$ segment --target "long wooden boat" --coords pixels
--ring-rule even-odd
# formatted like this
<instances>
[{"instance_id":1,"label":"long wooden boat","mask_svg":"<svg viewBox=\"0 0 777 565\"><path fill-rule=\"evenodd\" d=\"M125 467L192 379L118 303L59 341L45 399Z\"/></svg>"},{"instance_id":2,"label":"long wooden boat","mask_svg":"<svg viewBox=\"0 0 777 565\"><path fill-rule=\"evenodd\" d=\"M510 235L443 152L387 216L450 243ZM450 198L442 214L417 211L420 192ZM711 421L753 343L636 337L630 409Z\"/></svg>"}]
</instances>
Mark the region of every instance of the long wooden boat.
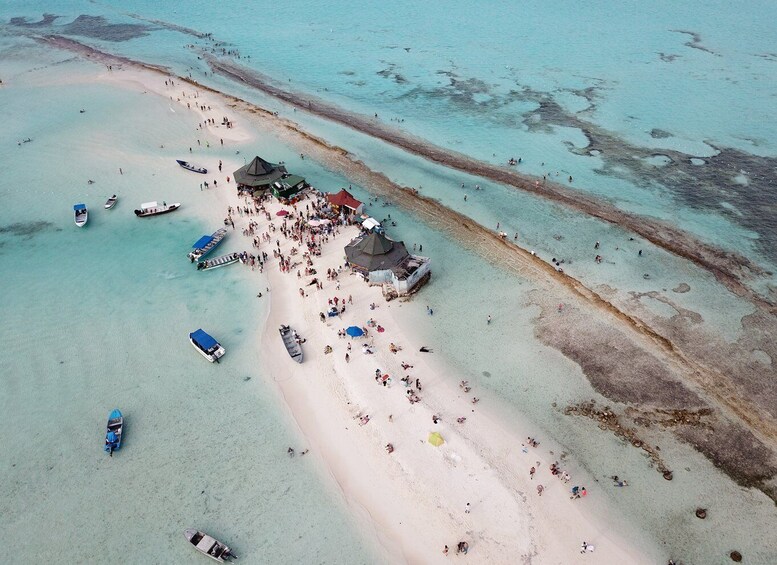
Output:
<instances>
[{"instance_id":1,"label":"long wooden boat","mask_svg":"<svg viewBox=\"0 0 777 565\"><path fill-rule=\"evenodd\" d=\"M107 452L112 456L113 451L121 449L122 436L123 434L123 415L118 409L114 409L109 415L108 419L104 449Z\"/></svg>"},{"instance_id":2,"label":"long wooden boat","mask_svg":"<svg viewBox=\"0 0 777 565\"><path fill-rule=\"evenodd\" d=\"M110 209L114 207L116 205L118 198L116 194L114 194L108 199L104 205L105 210L106 209Z\"/></svg>"},{"instance_id":3,"label":"long wooden boat","mask_svg":"<svg viewBox=\"0 0 777 565\"><path fill-rule=\"evenodd\" d=\"M212 363L218 361L225 353L225 349L211 336L202 329L199 329L189 334L189 339L195 349L209 361Z\"/></svg>"},{"instance_id":4,"label":"long wooden boat","mask_svg":"<svg viewBox=\"0 0 777 565\"><path fill-rule=\"evenodd\" d=\"M193 250L187 255L193 263L201 258L217 247L226 236L228 232L226 228L220 228L211 235L202 237L192 246Z\"/></svg>"},{"instance_id":5,"label":"long wooden boat","mask_svg":"<svg viewBox=\"0 0 777 565\"><path fill-rule=\"evenodd\" d=\"M84 227L88 220L88 211L86 205L82 203L74 205L74 219L76 227Z\"/></svg>"},{"instance_id":6,"label":"long wooden boat","mask_svg":"<svg viewBox=\"0 0 777 565\"><path fill-rule=\"evenodd\" d=\"M146 217L164 214L174 211L180 207L181 203L174 203L169 205L164 202L160 205L155 201L141 204L140 209L136 209L134 212L137 217Z\"/></svg>"},{"instance_id":7,"label":"long wooden boat","mask_svg":"<svg viewBox=\"0 0 777 565\"><path fill-rule=\"evenodd\" d=\"M200 261L197 264L197 270L206 270L213 269L233 264L240 260L240 253L235 252L230 254L217 257L212 259Z\"/></svg>"},{"instance_id":8,"label":"long wooden boat","mask_svg":"<svg viewBox=\"0 0 777 565\"><path fill-rule=\"evenodd\" d=\"M292 359L301 364L303 360L303 354L301 346L298 340L296 332L287 325L281 325L279 331L287 351Z\"/></svg>"},{"instance_id":9,"label":"long wooden boat","mask_svg":"<svg viewBox=\"0 0 777 565\"><path fill-rule=\"evenodd\" d=\"M201 553L219 562L224 562L237 557L227 545L204 533L192 528L185 530L184 534L188 541Z\"/></svg>"},{"instance_id":10,"label":"long wooden boat","mask_svg":"<svg viewBox=\"0 0 777 565\"><path fill-rule=\"evenodd\" d=\"M199 167L193 164L186 161L180 160L175 161L183 168L190 171L202 174L207 174L207 169L203 167Z\"/></svg>"}]
</instances>

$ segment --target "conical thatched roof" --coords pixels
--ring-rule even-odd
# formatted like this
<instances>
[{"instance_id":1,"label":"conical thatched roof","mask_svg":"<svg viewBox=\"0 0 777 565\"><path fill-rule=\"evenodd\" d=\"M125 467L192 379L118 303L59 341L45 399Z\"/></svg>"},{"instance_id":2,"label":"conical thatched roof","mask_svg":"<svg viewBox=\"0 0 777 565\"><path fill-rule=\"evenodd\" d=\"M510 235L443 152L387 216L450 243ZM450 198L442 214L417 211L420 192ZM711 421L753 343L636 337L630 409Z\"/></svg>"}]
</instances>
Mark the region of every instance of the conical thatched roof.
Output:
<instances>
[{"instance_id":1,"label":"conical thatched roof","mask_svg":"<svg viewBox=\"0 0 777 565\"><path fill-rule=\"evenodd\" d=\"M366 236L346 246L345 251L349 263L368 272L379 270L387 270L399 265L410 255L403 242L394 242L381 233L372 232Z\"/></svg>"},{"instance_id":2,"label":"conical thatched roof","mask_svg":"<svg viewBox=\"0 0 777 565\"><path fill-rule=\"evenodd\" d=\"M236 183L256 188L265 187L280 178L287 171L284 166L271 163L258 156L256 156L250 163L233 172Z\"/></svg>"},{"instance_id":3,"label":"conical thatched roof","mask_svg":"<svg viewBox=\"0 0 777 565\"><path fill-rule=\"evenodd\" d=\"M361 252L372 256L385 254L391 251L395 244L381 233L373 232L363 239L357 247Z\"/></svg>"},{"instance_id":4,"label":"conical thatched roof","mask_svg":"<svg viewBox=\"0 0 777 565\"><path fill-rule=\"evenodd\" d=\"M260 176L268 174L275 170L276 166L266 161L258 156L256 156L249 164L247 169L246 174L254 176Z\"/></svg>"}]
</instances>

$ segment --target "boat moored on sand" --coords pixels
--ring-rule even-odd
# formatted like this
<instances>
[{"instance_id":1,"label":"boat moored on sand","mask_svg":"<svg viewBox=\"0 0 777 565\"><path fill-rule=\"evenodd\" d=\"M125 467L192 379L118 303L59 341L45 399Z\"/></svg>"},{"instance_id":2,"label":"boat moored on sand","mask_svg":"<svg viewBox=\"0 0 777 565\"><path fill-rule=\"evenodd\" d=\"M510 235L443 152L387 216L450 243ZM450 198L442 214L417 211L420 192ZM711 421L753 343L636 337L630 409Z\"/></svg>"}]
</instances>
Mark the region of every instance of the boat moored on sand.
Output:
<instances>
[{"instance_id":1,"label":"boat moored on sand","mask_svg":"<svg viewBox=\"0 0 777 565\"><path fill-rule=\"evenodd\" d=\"M227 561L231 558L237 558L237 556L231 552L231 550L227 545L200 531L191 528L185 530L184 534L189 542L200 552L209 557L219 562L223 562Z\"/></svg>"},{"instance_id":2,"label":"boat moored on sand","mask_svg":"<svg viewBox=\"0 0 777 565\"><path fill-rule=\"evenodd\" d=\"M110 209L114 207L116 205L118 198L116 194L115 194L108 198L108 199L104 205L105 210L106 209Z\"/></svg>"},{"instance_id":3,"label":"boat moored on sand","mask_svg":"<svg viewBox=\"0 0 777 565\"><path fill-rule=\"evenodd\" d=\"M175 203L168 205L164 201L161 205L157 201L147 202L140 205L140 209L136 209L134 212L137 217L146 217L164 214L174 211L180 207L180 203Z\"/></svg>"},{"instance_id":4,"label":"boat moored on sand","mask_svg":"<svg viewBox=\"0 0 777 565\"><path fill-rule=\"evenodd\" d=\"M227 234L226 228L220 228L211 235L209 236L204 236L194 243L192 251L187 255L193 263L207 254L220 244Z\"/></svg>"},{"instance_id":5,"label":"boat moored on sand","mask_svg":"<svg viewBox=\"0 0 777 565\"><path fill-rule=\"evenodd\" d=\"M77 227L81 227L85 226L88 220L88 211L86 205L82 203L74 205L74 220Z\"/></svg>"},{"instance_id":6,"label":"boat moored on sand","mask_svg":"<svg viewBox=\"0 0 777 565\"><path fill-rule=\"evenodd\" d=\"M240 253L235 252L230 254L217 257L212 259L197 262L197 270L205 270L217 268L229 265L235 263L240 260Z\"/></svg>"},{"instance_id":7,"label":"boat moored on sand","mask_svg":"<svg viewBox=\"0 0 777 565\"><path fill-rule=\"evenodd\" d=\"M217 362L225 353L225 349L211 336L202 329L199 329L189 334L190 341L197 351L210 362Z\"/></svg>"},{"instance_id":8,"label":"boat moored on sand","mask_svg":"<svg viewBox=\"0 0 777 565\"><path fill-rule=\"evenodd\" d=\"M288 325L281 325L279 331L287 351L292 359L301 364L303 360L303 354L301 344L304 340L298 336L297 332L289 327Z\"/></svg>"},{"instance_id":9,"label":"boat moored on sand","mask_svg":"<svg viewBox=\"0 0 777 565\"><path fill-rule=\"evenodd\" d=\"M112 456L113 451L119 450L121 446L123 431L123 416L119 409L114 409L109 415L108 419L104 449L107 452Z\"/></svg>"},{"instance_id":10,"label":"boat moored on sand","mask_svg":"<svg viewBox=\"0 0 777 565\"><path fill-rule=\"evenodd\" d=\"M183 168L190 171L202 174L207 174L207 169L203 167L199 167L193 164L186 161L180 160L175 161Z\"/></svg>"}]
</instances>

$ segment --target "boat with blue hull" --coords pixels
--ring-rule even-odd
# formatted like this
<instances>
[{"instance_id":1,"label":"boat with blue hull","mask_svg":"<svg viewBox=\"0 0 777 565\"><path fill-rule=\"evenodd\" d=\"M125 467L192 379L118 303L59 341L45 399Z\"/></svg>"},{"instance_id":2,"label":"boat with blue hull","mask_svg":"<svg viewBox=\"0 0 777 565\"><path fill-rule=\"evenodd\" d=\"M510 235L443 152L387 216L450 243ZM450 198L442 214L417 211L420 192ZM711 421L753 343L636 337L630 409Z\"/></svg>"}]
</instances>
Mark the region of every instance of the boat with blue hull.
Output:
<instances>
[{"instance_id":1,"label":"boat with blue hull","mask_svg":"<svg viewBox=\"0 0 777 565\"><path fill-rule=\"evenodd\" d=\"M123 416L119 409L115 409L109 414L105 440L104 450L112 456L113 452L120 449L121 447L123 431Z\"/></svg>"},{"instance_id":2,"label":"boat with blue hull","mask_svg":"<svg viewBox=\"0 0 777 565\"><path fill-rule=\"evenodd\" d=\"M192 246L193 250L188 255L192 263L200 259L218 246L226 236L228 232L226 228L220 228L211 235L210 236L204 235Z\"/></svg>"},{"instance_id":3,"label":"boat with blue hull","mask_svg":"<svg viewBox=\"0 0 777 565\"><path fill-rule=\"evenodd\" d=\"M190 341L197 351L210 362L217 362L225 353L225 349L211 336L206 332L200 328L194 332L190 333L189 336Z\"/></svg>"},{"instance_id":4,"label":"boat with blue hull","mask_svg":"<svg viewBox=\"0 0 777 565\"><path fill-rule=\"evenodd\" d=\"M88 220L88 211L86 205L82 203L80 203L73 206L74 212L74 220L77 227L81 227L85 226Z\"/></svg>"}]
</instances>

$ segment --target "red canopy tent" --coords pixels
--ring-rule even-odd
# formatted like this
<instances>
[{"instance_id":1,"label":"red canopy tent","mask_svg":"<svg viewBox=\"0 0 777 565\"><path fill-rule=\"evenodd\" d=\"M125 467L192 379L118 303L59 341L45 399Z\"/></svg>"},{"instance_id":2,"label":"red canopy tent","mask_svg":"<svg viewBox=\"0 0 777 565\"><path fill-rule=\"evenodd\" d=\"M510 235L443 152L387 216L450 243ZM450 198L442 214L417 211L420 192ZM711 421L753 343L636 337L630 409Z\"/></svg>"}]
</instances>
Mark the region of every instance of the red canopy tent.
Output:
<instances>
[{"instance_id":1,"label":"red canopy tent","mask_svg":"<svg viewBox=\"0 0 777 565\"><path fill-rule=\"evenodd\" d=\"M363 210L363 203L354 198L347 190L342 189L337 194L327 194L327 200L333 207L346 208L351 214L361 214Z\"/></svg>"}]
</instances>

